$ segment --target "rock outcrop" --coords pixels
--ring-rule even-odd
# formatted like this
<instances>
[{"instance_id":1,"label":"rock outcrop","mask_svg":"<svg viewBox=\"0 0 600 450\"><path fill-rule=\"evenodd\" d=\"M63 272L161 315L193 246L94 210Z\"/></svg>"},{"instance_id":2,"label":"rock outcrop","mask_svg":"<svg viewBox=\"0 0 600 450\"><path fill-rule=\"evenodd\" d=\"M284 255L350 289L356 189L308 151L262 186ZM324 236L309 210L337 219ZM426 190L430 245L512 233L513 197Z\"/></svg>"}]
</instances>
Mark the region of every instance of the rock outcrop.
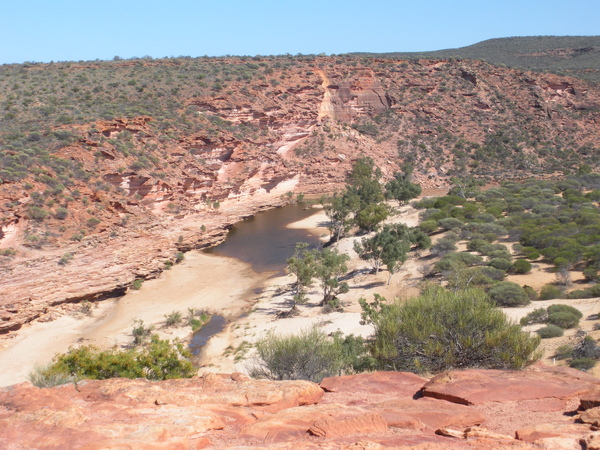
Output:
<instances>
[{"instance_id":1,"label":"rock outcrop","mask_svg":"<svg viewBox=\"0 0 600 450\"><path fill-rule=\"evenodd\" d=\"M218 59L203 62L201 75L196 61L139 61L139 68L148 72L147 83L154 83L153 70L170 72L166 79L195 75L179 88L150 95L153 105L161 106L153 117L141 111L137 117L99 119L98 111L77 113L77 124L51 115L54 103L36 83L29 86L40 107L23 108L23 131L35 122L43 132L13 132L12 126L0 131L1 163L11 169L0 173L0 335L17 330L26 322L49 315L56 304L120 295L135 280L155 277L176 252L207 247L223 240L232 224L261 210L284 204L287 192L319 195L339 189L353 160L365 154L373 158L387 180L407 162L414 166L414 177L425 189L444 187L452 174L470 172L479 177L515 178L541 174L548 176L570 168L597 167L600 93L596 87L578 79L549 74L525 73L474 61L406 61L341 57L311 57L256 60ZM74 75L73 83L107 66L132 82L122 86L126 110L146 110L146 103L137 104L153 86L138 85L132 62L39 65L19 69L19 83L26 83L26 74L45 70L51 77L60 65L60 77ZM116 86L94 87L93 95L102 96ZM199 83L198 74L213 81ZM228 73L242 69L238 78ZM227 90L219 85L227 78ZM118 101L111 97L107 107Z\"/></svg>"},{"instance_id":2,"label":"rock outcrop","mask_svg":"<svg viewBox=\"0 0 600 450\"><path fill-rule=\"evenodd\" d=\"M121 379L90 381L44 389L24 383L0 389L0 448L81 448L90 449L113 448L341 448L350 449L411 448L435 449L488 448L532 449L537 448L599 448L598 413L580 400L596 395L600 380L571 369L558 369L539 364L522 372L474 370L446 372L429 380L409 373L381 372L324 379L320 386L306 381L275 381L253 380L241 374L223 375L208 374L197 378L156 382ZM452 392L448 399L427 397L430 392ZM545 402L553 398L561 401L549 408ZM464 399L463 404L456 403L455 399Z\"/></svg>"}]
</instances>

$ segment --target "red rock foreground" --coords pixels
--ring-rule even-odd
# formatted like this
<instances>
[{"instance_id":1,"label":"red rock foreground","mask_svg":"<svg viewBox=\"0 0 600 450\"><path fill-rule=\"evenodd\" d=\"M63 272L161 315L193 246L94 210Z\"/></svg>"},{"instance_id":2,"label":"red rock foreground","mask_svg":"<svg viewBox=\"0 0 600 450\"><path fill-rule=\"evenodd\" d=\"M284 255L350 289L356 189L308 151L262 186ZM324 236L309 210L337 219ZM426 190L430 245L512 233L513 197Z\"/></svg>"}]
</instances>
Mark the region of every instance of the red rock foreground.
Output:
<instances>
[{"instance_id":1,"label":"red rock foreground","mask_svg":"<svg viewBox=\"0 0 600 450\"><path fill-rule=\"evenodd\" d=\"M26 382L0 390L0 448L14 449L33 448L124 449L145 448L329 448L361 449L394 448L450 449L466 448L565 449L600 449L600 380L575 370L537 365L523 372L475 370L453 371L438 375L429 380L409 373L382 372L324 379L320 386L306 381L276 381L253 380L241 374L223 375L210 374L198 378L157 382L121 379L90 381L41 390Z\"/></svg>"}]
</instances>

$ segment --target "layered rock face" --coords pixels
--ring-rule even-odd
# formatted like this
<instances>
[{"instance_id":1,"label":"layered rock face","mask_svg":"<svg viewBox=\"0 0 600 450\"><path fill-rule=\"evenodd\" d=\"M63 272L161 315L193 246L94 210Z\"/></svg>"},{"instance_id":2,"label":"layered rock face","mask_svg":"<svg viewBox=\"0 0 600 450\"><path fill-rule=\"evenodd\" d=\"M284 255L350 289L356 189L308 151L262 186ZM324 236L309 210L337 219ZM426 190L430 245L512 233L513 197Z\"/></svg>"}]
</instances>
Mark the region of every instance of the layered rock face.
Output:
<instances>
[{"instance_id":1,"label":"layered rock face","mask_svg":"<svg viewBox=\"0 0 600 450\"><path fill-rule=\"evenodd\" d=\"M42 390L25 383L0 390L0 445L4 448L277 448L338 448L357 449L402 448L444 449L475 448L559 449L599 448L600 380L574 370L537 365L523 372L472 370L446 372L429 380L409 373L381 372L324 379L320 386L306 381L278 381L252 380L241 374L223 375L210 374L198 378L157 382L120 379L89 381Z\"/></svg>"},{"instance_id":2,"label":"layered rock face","mask_svg":"<svg viewBox=\"0 0 600 450\"><path fill-rule=\"evenodd\" d=\"M70 139L50 150L58 165L39 168L24 179L0 184L0 250L15 253L0 260L0 334L12 332L31 320L47 316L57 304L120 295L135 280L155 277L178 251L207 247L223 240L232 224L261 210L284 204L286 193L321 194L339 189L353 160L370 155L388 179L406 162L414 166L416 179L425 189L446 186L449 175L471 172L479 176L506 176L552 175L555 171L585 163L592 168L598 165L596 144L600 135L600 91L580 80L549 74L525 73L471 61L413 61L313 58L306 61L262 61L265 70L251 82L231 81L227 90L171 93L183 117L179 120L145 116L100 120L84 125L53 125L51 132ZM93 73L96 67L76 67L77 73ZM130 63L115 68L116 72L131 70ZM14 151L9 158L29 158ZM220 61L225 71L233 63ZM45 68L22 68L33 73ZM168 70L170 62L159 69Z\"/></svg>"}]
</instances>

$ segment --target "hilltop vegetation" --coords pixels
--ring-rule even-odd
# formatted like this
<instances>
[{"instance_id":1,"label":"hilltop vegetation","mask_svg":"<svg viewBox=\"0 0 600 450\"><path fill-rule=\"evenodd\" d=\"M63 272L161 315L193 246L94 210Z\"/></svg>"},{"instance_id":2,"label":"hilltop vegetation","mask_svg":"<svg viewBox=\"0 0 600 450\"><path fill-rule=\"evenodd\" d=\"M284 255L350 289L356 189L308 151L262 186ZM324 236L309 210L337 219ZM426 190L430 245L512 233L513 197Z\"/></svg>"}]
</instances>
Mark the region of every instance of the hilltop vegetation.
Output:
<instances>
[{"instance_id":1,"label":"hilltop vegetation","mask_svg":"<svg viewBox=\"0 0 600 450\"><path fill-rule=\"evenodd\" d=\"M494 64L515 68L540 71L548 71L560 74L574 76L596 82L600 82L600 36L533 36L529 37L514 37L490 39L468 46L460 48L421 52L395 52L382 54L370 53L361 53L361 55L402 59L442 59L457 58L481 60Z\"/></svg>"}]
</instances>

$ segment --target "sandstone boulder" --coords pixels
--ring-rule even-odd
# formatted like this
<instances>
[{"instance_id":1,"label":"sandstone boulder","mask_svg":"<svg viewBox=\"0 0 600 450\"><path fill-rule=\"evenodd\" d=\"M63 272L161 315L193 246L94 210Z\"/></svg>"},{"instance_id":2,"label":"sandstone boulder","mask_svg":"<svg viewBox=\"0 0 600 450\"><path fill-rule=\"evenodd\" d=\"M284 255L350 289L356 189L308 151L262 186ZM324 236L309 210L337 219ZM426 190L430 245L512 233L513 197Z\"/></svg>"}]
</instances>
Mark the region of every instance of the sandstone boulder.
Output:
<instances>
[{"instance_id":1,"label":"sandstone boulder","mask_svg":"<svg viewBox=\"0 0 600 450\"><path fill-rule=\"evenodd\" d=\"M520 440L533 443L544 446L547 448L581 448L579 442L590 438L593 434L589 426L582 424L568 424L544 423L522 429L516 431L516 437Z\"/></svg>"},{"instance_id":2,"label":"sandstone boulder","mask_svg":"<svg viewBox=\"0 0 600 450\"><path fill-rule=\"evenodd\" d=\"M600 407L600 386L599 386L581 395L580 399L580 403L579 410L587 410L593 408Z\"/></svg>"},{"instance_id":3,"label":"sandstone boulder","mask_svg":"<svg viewBox=\"0 0 600 450\"><path fill-rule=\"evenodd\" d=\"M246 427L241 431L239 437L251 442L270 443L305 438L312 435L324 438L335 438L386 431L387 427L385 420L380 415L355 407L350 407L340 404L326 404L313 406L293 408L260 418L257 422Z\"/></svg>"},{"instance_id":4,"label":"sandstone boulder","mask_svg":"<svg viewBox=\"0 0 600 450\"><path fill-rule=\"evenodd\" d=\"M485 421L485 416L475 409L465 406L444 401L428 398L422 398L417 400L400 398L390 400L370 406L370 410L381 414L387 422L389 426L400 428L410 428L421 429L427 427L433 429L449 427L465 427L473 425L479 425Z\"/></svg>"},{"instance_id":5,"label":"sandstone boulder","mask_svg":"<svg viewBox=\"0 0 600 450\"><path fill-rule=\"evenodd\" d=\"M387 372L381 371L373 373L365 373L354 375L326 378L320 383L321 388L328 392L366 392L372 394L381 394L405 397L413 397L428 380L412 373L404 372Z\"/></svg>"},{"instance_id":6,"label":"sandstone boulder","mask_svg":"<svg viewBox=\"0 0 600 450\"><path fill-rule=\"evenodd\" d=\"M432 378L422 389L423 395L465 405L475 405L490 402L498 402L555 399L564 400L583 394L600 385L600 380L580 371L563 367L552 367L541 365L535 365L531 370L519 371L485 370L475 369L460 371L451 371L440 374Z\"/></svg>"}]
</instances>

